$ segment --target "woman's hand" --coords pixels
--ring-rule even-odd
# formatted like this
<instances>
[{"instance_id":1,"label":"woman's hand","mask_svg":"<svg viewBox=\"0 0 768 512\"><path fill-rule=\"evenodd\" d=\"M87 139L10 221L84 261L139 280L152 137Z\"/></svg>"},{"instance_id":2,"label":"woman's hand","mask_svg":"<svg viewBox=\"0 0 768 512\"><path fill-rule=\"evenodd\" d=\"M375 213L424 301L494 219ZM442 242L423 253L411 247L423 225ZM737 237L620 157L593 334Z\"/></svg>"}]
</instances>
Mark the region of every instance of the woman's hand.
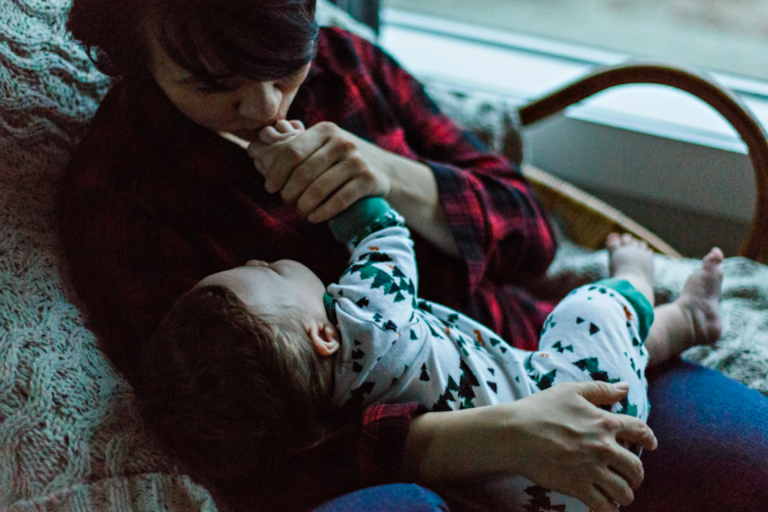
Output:
<instances>
[{"instance_id":1,"label":"woman's hand","mask_svg":"<svg viewBox=\"0 0 768 512\"><path fill-rule=\"evenodd\" d=\"M299 213L313 222L322 222L330 219L361 198L374 195L387 197L391 189L390 175L398 157L328 122L320 123L304 131L303 126L287 138L283 129L289 122L281 121L273 127L266 127L260 134L259 139L249 146L248 151L257 169L265 178L267 192L279 192L285 202L296 205ZM297 128L297 121L292 121L292 127Z\"/></svg>"},{"instance_id":2,"label":"woman's hand","mask_svg":"<svg viewBox=\"0 0 768 512\"><path fill-rule=\"evenodd\" d=\"M609 413L595 406L613 404L626 395L627 387L621 392L615 386L602 382L562 384L518 402L519 407L511 420L520 429L518 435L527 441L519 444L521 461L536 461L520 469L520 474L545 487L577 498L598 512L617 510L614 504L629 505L634 499L633 489L638 489L644 477L643 468L640 458L620 445L619 441L635 443L649 450L656 449L657 442L650 428L642 421L629 416Z\"/></svg>"},{"instance_id":3,"label":"woman's hand","mask_svg":"<svg viewBox=\"0 0 768 512\"><path fill-rule=\"evenodd\" d=\"M358 200L370 196L383 196L405 218L409 226L448 254L456 256L459 252L444 210L440 202L435 176L428 166L383 149L362 139L330 122L320 123L306 130L299 121L279 121L275 126L266 127L260 132L259 140L251 143L247 150L258 171L265 177L267 192L279 192L286 202L296 205L299 213L311 222L321 222L329 220Z\"/></svg>"},{"instance_id":4,"label":"woman's hand","mask_svg":"<svg viewBox=\"0 0 768 512\"><path fill-rule=\"evenodd\" d=\"M444 413L427 413L414 421L407 441L404 468L405 476L429 484L459 479L502 474L519 474L544 487L576 498L597 512L617 512L616 504L627 505L634 500L633 489L637 489L644 477L642 464L637 456L621 446L620 442L634 443L648 450L656 449L657 442L650 428L643 422L633 417L607 412L596 406L613 404L625 396L627 391L603 382L562 384L512 403Z\"/></svg>"}]
</instances>

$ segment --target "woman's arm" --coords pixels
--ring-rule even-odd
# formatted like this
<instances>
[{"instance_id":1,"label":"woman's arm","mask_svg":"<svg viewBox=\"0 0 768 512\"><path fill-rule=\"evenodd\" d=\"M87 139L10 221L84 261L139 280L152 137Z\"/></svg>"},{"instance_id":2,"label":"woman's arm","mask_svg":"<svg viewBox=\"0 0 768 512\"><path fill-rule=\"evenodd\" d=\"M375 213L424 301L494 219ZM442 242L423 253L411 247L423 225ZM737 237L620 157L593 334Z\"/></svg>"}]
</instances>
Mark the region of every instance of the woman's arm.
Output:
<instances>
[{"instance_id":1,"label":"woman's arm","mask_svg":"<svg viewBox=\"0 0 768 512\"><path fill-rule=\"evenodd\" d=\"M254 159L257 168L266 177L268 189L279 190L284 200L296 203L299 212L313 222L321 222L331 219L363 197L372 196L383 196L405 217L410 227L449 255L459 256L459 251L444 209L440 201L436 177L430 167L420 162L383 149L331 123L319 123L294 140L276 142L267 134L262 139L251 144L248 154Z\"/></svg>"},{"instance_id":2,"label":"woman's arm","mask_svg":"<svg viewBox=\"0 0 768 512\"><path fill-rule=\"evenodd\" d=\"M333 65L349 67L344 77L346 89L337 92L345 98L345 111L336 121L355 120L344 127L358 131L354 134L334 123L326 122L315 125L283 147L276 145L267 148L257 140L249 150L258 170L265 176L268 190L279 191L285 201L297 204L299 211L313 221L328 219L360 198L370 195L384 196L404 215L410 227L446 252L464 260L469 270L469 287L475 287L486 275L498 282L523 282L544 272L554 255L555 241L548 221L530 186L517 167L489 150L440 112L418 82L378 48L342 31L334 30L321 40L321 56Z\"/></svg>"},{"instance_id":3,"label":"woman's arm","mask_svg":"<svg viewBox=\"0 0 768 512\"><path fill-rule=\"evenodd\" d=\"M388 173L391 186L387 198L393 206L407 219L409 226L427 240L449 255L457 257L461 255L445 210L440 200L437 181L433 172L427 165L392 153L388 153L391 168Z\"/></svg>"},{"instance_id":4,"label":"woman's arm","mask_svg":"<svg viewBox=\"0 0 768 512\"><path fill-rule=\"evenodd\" d=\"M605 411L595 406L612 404L623 398L627 391L601 381L575 384L562 384L512 403L444 413L427 413L413 420L405 447L402 477L427 485L446 483L455 480L492 475L519 474L542 486L577 498L598 512L618 510L613 503L628 505L635 498L631 489L637 489L643 479L643 469L639 458L619 445L618 440L636 443L648 450L656 449L657 442L650 428L638 419Z\"/></svg>"},{"instance_id":5,"label":"woman's arm","mask_svg":"<svg viewBox=\"0 0 768 512\"><path fill-rule=\"evenodd\" d=\"M520 172L517 165L492 152L473 135L462 129L446 116L425 92L423 86L379 48L351 38L365 62L381 92L387 96L388 103L412 152L411 158L429 167L435 179L440 203L455 239L462 259L468 264L470 290L485 276L497 283L525 283L528 278L543 274L554 255L556 247L552 231L544 211L530 185Z\"/></svg>"}]
</instances>

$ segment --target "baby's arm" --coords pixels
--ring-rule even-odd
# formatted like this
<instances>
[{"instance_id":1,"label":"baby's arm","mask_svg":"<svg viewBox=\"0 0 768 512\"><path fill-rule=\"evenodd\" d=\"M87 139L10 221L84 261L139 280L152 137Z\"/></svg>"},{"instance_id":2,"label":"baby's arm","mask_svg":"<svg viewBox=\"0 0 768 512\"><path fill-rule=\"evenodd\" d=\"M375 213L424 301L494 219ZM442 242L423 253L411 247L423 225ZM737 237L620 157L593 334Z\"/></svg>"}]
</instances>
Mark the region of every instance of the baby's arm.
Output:
<instances>
[{"instance_id":1,"label":"baby's arm","mask_svg":"<svg viewBox=\"0 0 768 512\"><path fill-rule=\"evenodd\" d=\"M378 314L401 324L412 320L412 309L415 305L418 280L413 243L409 231L405 226L403 217L392 208L383 198L369 197L359 201L331 221L329 225L336 239L348 245L352 251L349 265L337 284L329 286L329 291L338 299L343 297L355 303L361 311L367 313L365 317Z\"/></svg>"},{"instance_id":2,"label":"baby's arm","mask_svg":"<svg viewBox=\"0 0 768 512\"><path fill-rule=\"evenodd\" d=\"M333 299L336 322L343 340L340 356L336 366L334 404L357 407L374 402L386 392L395 378L403 374L407 367L421 351L425 337L413 335L419 316L416 311L417 276L412 240L401 216L381 198L366 198L355 204L331 222L331 229L338 240L347 243L353 248L349 266L338 282L327 288Z\"/></svg>"}]
</instances>

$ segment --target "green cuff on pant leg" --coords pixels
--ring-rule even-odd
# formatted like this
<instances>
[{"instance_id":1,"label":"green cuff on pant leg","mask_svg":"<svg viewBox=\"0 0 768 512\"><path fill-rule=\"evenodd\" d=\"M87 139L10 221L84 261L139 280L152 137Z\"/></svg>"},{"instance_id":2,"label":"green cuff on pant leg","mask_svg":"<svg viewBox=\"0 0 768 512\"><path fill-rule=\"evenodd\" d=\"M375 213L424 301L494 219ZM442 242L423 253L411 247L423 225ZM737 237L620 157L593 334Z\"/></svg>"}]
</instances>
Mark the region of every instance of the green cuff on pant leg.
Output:
<instances>
[{"instance_id":1,"label":"green cuff on pant leg","mask_svg":"<svg viewBox=\"0 0 768 512\"><path fill-rule=\"evenodd\" d=\"M609 278L596 282L595 285L604 286L613 289L627 299L634 308L639 320L639 332L642 343L646 339L654 319L654 312L653 307L643 294L636 289L627 279Z\"/></svg>"}]
</instances>

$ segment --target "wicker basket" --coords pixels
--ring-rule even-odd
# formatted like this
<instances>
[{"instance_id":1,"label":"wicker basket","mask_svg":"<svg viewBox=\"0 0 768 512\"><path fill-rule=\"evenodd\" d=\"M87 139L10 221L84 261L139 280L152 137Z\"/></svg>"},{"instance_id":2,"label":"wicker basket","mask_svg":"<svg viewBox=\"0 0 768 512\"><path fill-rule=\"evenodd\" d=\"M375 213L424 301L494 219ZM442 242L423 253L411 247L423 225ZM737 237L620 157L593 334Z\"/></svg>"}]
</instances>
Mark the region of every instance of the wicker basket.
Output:
<instances>
[{"instance_id":1,"label":"wicker basket","mask_svg":"<svg viewBox=\"0 0 768 512\"><path fill-rule=\"evenodd\" d=\"M601 69L521 108L519 112L522 125L526 126L558 112L601 91L619 85L643 83L665 85L693 94L716 110L732 125L747 146L756 177L757 201L748 236L742 245L739 254L762 263L768 263L768 140L762 126L738 97L709 78L693 70L654 63L630 63ZM583 246L594 249L602 248L606 235L612 232L626 232L644 240L657 252L679 258L679 253L658 237L614 208L572 185L539 169L528 166L522 169L536 189L545 207L551 214L563 220L568 238Z\"/></svg>"}]
</instances>

